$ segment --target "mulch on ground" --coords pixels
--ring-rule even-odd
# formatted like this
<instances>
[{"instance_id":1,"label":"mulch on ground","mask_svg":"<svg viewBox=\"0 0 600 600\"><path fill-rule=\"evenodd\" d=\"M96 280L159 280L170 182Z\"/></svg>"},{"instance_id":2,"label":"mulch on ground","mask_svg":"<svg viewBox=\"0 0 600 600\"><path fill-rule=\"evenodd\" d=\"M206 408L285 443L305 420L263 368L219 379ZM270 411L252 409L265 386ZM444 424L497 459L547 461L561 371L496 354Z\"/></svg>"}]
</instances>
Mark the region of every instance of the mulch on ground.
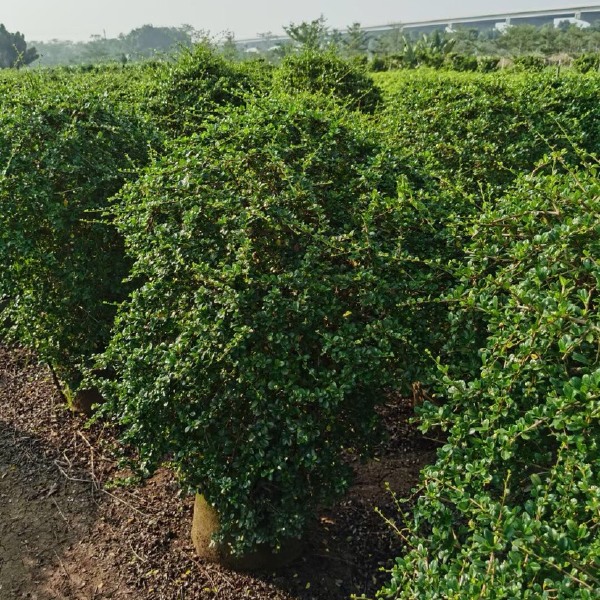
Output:
<instances>
[{"instance_id":1,"label":"mulch on ground","mask_svg":"<svg viewBox=\"0 0 600 600\"><path fill-rule=\"evenodd\" d=\"M189 536L193 499L184 494L172 474L165 468L140 485L114 486L123 474L115 457L115 432L102 425L87 427L84 418L69 411L53 384L50 372L25 350L0 346L0 600L23 598L42 600L151 599L162 600L205 599L346 600L353 594L372 597L388 577L380 568L389 567L402 551L401 540L374 508L378 507L385 515L398 516L389 488L400 496L408 496L423 465L434 460L435 443L422 437L408 421L412 413L411 402L391 397L381 410L389 435L385 444L378 448L374 459L364 463L350 457L357 476L349 495L332 508L322 512L307 536L304 555L280 571L248 574L234 572L196 559Z\"/></svg>"}]
</instances>

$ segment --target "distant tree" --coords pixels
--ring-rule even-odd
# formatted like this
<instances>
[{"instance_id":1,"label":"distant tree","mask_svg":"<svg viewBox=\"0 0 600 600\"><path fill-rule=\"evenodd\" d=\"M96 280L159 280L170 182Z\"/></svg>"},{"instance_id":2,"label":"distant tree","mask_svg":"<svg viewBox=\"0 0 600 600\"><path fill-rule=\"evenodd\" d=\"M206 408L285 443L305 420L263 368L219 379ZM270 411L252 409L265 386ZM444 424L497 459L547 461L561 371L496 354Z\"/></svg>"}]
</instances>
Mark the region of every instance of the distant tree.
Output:
<instances>
[{"instance_id":1,"label":"distant tree","mask_svg":"<svg viewBox=\"0 0 600 600\"><path fill-rule=\"evenodd\" d=\"M3 24L0 24L0 68L19 68L33 62L39 57L34 47L28 48L23 34L18 32L14 33L8 32Z\"/></svg>"},{"instance_id":2,"label":"distant tree","mask_svg":"<svg viewBox=\"0 0 600 600\"><path fill-rule=\"evenodd\" d=\"M40 56L39 60L35 66L45 66L68 65L77 64L79 57L83 54L84 43L80 42L76 42L54 39L46 42L40 41L35 42L37 50Z\"/></svg>"},{"instance_id":3,"label":"distant tree","mask_svg":"<svg viewBox=\"0 0 600 600\"><path fill-rule=\"evenodd\" d=\"M82 56L83 62L92 63L104 63L119 59L123 51L123 45L121 40L112 38L110 39L98 34L93 34L88 42L82 47Z\"/></svg>"},{"instance_id":4,"label":"distant tree","mask_svg":"<svg viewBox=\"0 0 600 600\"><path fill-rule=\"evenodd\" d=\"M561 33L558 39L558 50L571 55L575 55L583 51L590 49L588 43L591 34L575 25L569 25L569 26L561 29Z\"/></svg>"},{"instance_id":5,"label":"distant tree","mask_svg":"<svg viewBox=\"0 0 600 600\"><path fill-rule=\"evenodd\" d=\"M377 52L387 56L400 53L405 49L405 39L402 28L401 26L397 26L382 34L377 41Z\"/></svg>"},{"instance_id":6,"label":"distant tree","mask_svg":"<svg viewBox=\"0 0 600 600\"><path fill-rule=\"evenodd\" d=\"M183 24L177 29L182 32L188 36L192 44L196 44L209 43L211 36L208 30L194 28L191 24Z\"/></svg>"},{"instance_id":7,"label":"distant tree","mask_svg":"<svg viewBox=\"0 0 600 600\"><path fill-rule=\"evenodd\" d=\"M240 56L240 51L236 44L234 32L228 31L224 33L224 38L219 47L220 52L227 60L239 60Z\"/></svg>"},{"instance_id":8,"label":"distant tree","mask_svg":"<svg viewBox=\"0 0 600 600\"><path fill-rule=\"evenodd\" d=\"M539 28L532 25L509 26L503 36L499 38L497 43L499 48L508 50L512 54L517 55L537 52L541 44Z\"/></svg>"},{"instance_id":9,"label":"distant tree","mask_svg":"<svg viewBox=\"0 0 600 600\"><path fill-rule=\"evenodd\" d=\"M190 25L185 25L175 28L161 28L147 25L113 38L108 38L103 35L92 35L88 42L77 42L57 40L34 42L42 59L36 65L50 66L61 65L75 65L114 62L122 63L146 59L158 54L171 54L177 51L182 47L191 47L193 44L208 40L209 36L208 32L197 30Z\"/></svg>"},{"instance_id":10,"label":"distant tree","mask_svg":"<svg viewBox=\"0 0 600 600\"><path fill-rule=\"evenodd\" d=\"M596 24L586 28L582 28L565 20L556 27L550 22L538 27L531 25L523 25L511 26L502 32L493 28L483 30L469 29L457 29L449 34L456 43L452 51L461 54L471 54L479 56L509 56L514 57L536 55L548 57L560 54L566 54L573 58L582 54L600 52L600 21ZM388 46L392 37L387 33ZM389 56L390 52L384 52L382 47L381 53ZM399 54L404 51L396 50L392 54Z\"/></svg>"},{"instance_id":11,"label":"distant tree","mask_svg":"<svg viewBox=\"0 0 600 600\"><path fill-rule=\"evenodd\" d=\"M305 48L310 49L318 49L323 47L326 43L328 36L328 28L325 17L322 14L319 18L309 22L304 21L299 24L291 23L287 26L284 26L284 30L291 39Z\"/></svg>"},{"instance_id":12,"label":"distant tree","mask_svg":"<svg viewBox=\"0 0 600 600\"><path fill-rule=\"evenodd\" d=\"M344 44L344 37L342 33L338 29L334 28L328 33L327 37L327 41L326 45L330 48L335 49L339 49L343 48Z\"/></svg>"},{"instance_id":13,"label":"distant tree","mask_svg":"<svg viewBox=\"0 0 600 600\"><path fill-rule=\"evenodd\" d=\"M360 23L356 22L347 28L346 35L343 44L345 54L351 57L359 56L366 54L368 47L368 37L366 32L362 28Z\"/></svg>"},{"instance_id":14,"label":"distant tree","mask_svg":"<svg viewBox=\"0 0 600 600\"><path fill-rule=\"evenodd\" d=\"M418 43L414 44L410 37L406 36L403 36L403 40L404 46L402 52L398 55L394 55L395 59L399 60L399 65L403 67L409 68L413 68L418 66L419 58L417 54L416 48Z\"/></svg>"},{"instance_id":15,"label":"distant tree","mask_svg":"<svg viewBox=\"0 0 600 600\"><path fill-rule=\"evenodd\" d=\"M192 43L190 32L182 28L166 27L155 27L151 25L144 25L141 27L133 30L121 38L127 51L132 55L146 57L151 56L159 52L167 52L182 46L187 47L191 47Z\"/></svg>"},{"instance_id":16,"label":"distant tree","mask_svg":"<svg viewBox=\"0 0 600 600\"><path fill-rule=\"evenodd\" d=\"M419 42L422 48L431 53L445 55L452 51L456 42L453 38L449 37L446 33L436 30L429 35L424 34Z\"/></svg>"},{"instance_id":17,"label":"distant tree","mask_svg":"<svg viewBox=\"0 0 600 600\"><path fill-rule=\"evenodd\" d=\"M480 36L479 30L475 28L458 28L450 33L451 38L455 40L455 44L453 51L457 53L471 55L477 53L477 49Z\"/></svg>"},{"instance_id":18,"label":"distant tree","mask_svg":"<svg viewBox=\"0 0 600 600\"><path fill-rule=\"evenodd\" d=\"M268 62L277 64L284 57L293 51L293 46L291 42L283 42L279 40L276 41L276 37L271 30L264 32L260 32L256 35L261 39L260 47L262 50L261 57L267 60Z\"/></svg>"},{"instance_id":19,"label":"distant tree","mask_svg":"<svg viewBox=\"0 0 600 600\"><path fill-rule=\"evenodd\" d=\"M440 68L444 63L446 58L453 49L456 41L454 38L451 38L446 34L437 30L430 34L424 34L415 42L408 36L404 36L404 47L399 59L401 57L400 66L407 68L413 68L417 66L426 66Z\"/></svg>"},{"instance_id":20,"label":"distant tree","mask_svg":"<svg viewBox=\"0 0 600 600\"><path fill-rule=\"evenodd\" d=\"M548 55L556 54L559 50L559 40L561 33L559 29L554 27L552 24L548 24L541 27L538 33L539 37L538 48L543 54Z\"/></svg>"}]
</instances>

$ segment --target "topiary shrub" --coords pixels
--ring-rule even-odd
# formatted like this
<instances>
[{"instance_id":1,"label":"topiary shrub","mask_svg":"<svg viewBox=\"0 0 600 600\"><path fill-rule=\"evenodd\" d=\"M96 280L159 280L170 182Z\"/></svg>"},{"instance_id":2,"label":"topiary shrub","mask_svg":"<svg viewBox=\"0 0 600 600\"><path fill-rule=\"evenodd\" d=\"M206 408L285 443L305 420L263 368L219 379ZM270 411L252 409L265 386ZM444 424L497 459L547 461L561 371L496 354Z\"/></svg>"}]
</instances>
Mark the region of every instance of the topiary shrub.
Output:
<instances>
[{"instance_id":1,"label":"topiary shrub","mask_svg":"<svg viewBox=\"0 0 600 600\"><path fill-rule=\"evenodd\" d=\"M444 66L452 70L463 72L474 71L478 71L478 58L474 56L455 52L451 52L444 57Z\"/></svg>"},{"instance_id":2,"label":"topiary shrub","mask_svg":"<svg viewBox=\"0 0 600 600\"><path fill-rule=\"evenodd\" d=\"M541 72L547 65L545 57L537 55L530 54L528 55L523 55L514 57L513 60L514 69L523 71Z\"/></svg>"},{"instance_id":3,"label":"topiary shrub","mask_svg":"<svg viewBox=\"0 0 600 600\"><path fill-rule=\"evenodd\" d=\"M500 61L499 57L489 56L477 56L477 71L484 73L489 73L498 70Z\"/></svg>"},{"instance_id":4,"label":"topiary shrub","mask_svg":"<svg viewBox=\"0 0 600 600\"><path fill-rule=\"evenodd\" d=\"M0 121L0 228L0 319L2 335L36 350L40 358L55 367L60 378L72 388L76 388L91 355L104 349L115 312L114 303L123 300L127 291L121 283L129 268L120 237L111 225L100 220L101 211L107 206L107 201L147 158L151 130L138 119L114 107L104 99L82 95L76 88L68 91L61 85L44 87L35 77L36 86L21 85L9 99L5 97Z\"/></svg>"},{"instance_id":5,"label":"topiary shrub","mask_svg":"<svg viewBox=\"0 0 600 600\"><path fill-rule=\"evenodd\" d=\"M346 61L333 51L323 51L308 49L298 54L291 54L286 57L274 74L274 85L280 90L290 93L305 92L325 94L333 97L350 109L370 113L375 111L381 100L380 92L366 71L366 66L353 61Z\"/></svg>"},{"instance_id":6,"label":"topiary shrub","mask_svg":"<svg viewBox=\"0 0 600 600\"><path fill-rule=\"evenodd\" d=\"M583 54L574 59L572 65L575 70L581 73L586 73L600 70L600 53L586 53L588 54Z\"/></svg>"},{"instance_id":7,"label":"topiary shrub","mask_svg":"<svg viewBox=\"0 0 600 600\"><path fill-rule=\"evenodd\" d=\"M493 74L422 71L418 73L408 71L374 74L384 93L386 108L378 117L383 130L398 147L408 149L425 164L427 171L480 196L495 197L503 194L519 174L528 174L550 149L565 149L569 154L564 158L571 164L577 164L580 156L572 150L574 144L592 152L600 146L600 104L597 100L599 80L597 76L565 72L558 78L552 70L541 73L517 73L513 71Z\"/></svg>"},{"instance_id":8,"label":"topiary shrub","mask_svg":"<svg viewBox=\"0 0 600 600\"><path fill-rule=\"evenodd\" d=\"M101 384L109 401L104 411L122 423L125 440L138 447L142 467L152 469L167 458L190 488L201 493L216 510L222 526L217 540L228 543L234 552L244 552L263 544L276 548L286 539L300 536L316 507L340 497L349 484L350 470L342 458L345 446L365 452L375 432L375 407L384 389L424 358L411 348L411 320L424 322L423 313L412 309L415 262L403 248L402 231L412 208L397 199L397 180L404 171L366 121L319 96L275 94L224 114L201 135L173 142L168 152L135 183L127 185L114 209L116 222L134 262L133 273L143 283L121 308L112 340L102 362L116 370L118 380Z\"/></svg>"},{"instance_id":9,"label":"topiary shrub","mask_svg":"<svg viewBox=\"0 0 600 600\"><path fill-rule=\"evenodd\" d=\"M439 451L437 462L423 471L420 497L412 515L406 515L407 554L397 559L390 584L377 595L381 598L597 598L600 594L600 319L598 305L600 278L600 185L598 164L591 159L581 171L523 178L513 192L486 208L475 226L461 283L453 295L460 321L478 323L484 340L478 372L462 380L471 368L456 362L443 368L438 387L448 401L439 408L429 404L423 412L424 428L441 425L449 431L448 443Z\"/></svg>"},{"instance_id":10,"label":"topiary shrub","mask_svg":"<svg viewBox=\"0 0 600 600\"><path fill-rule=\"evenodd\" d=\"M244 105L244 95L251 90L257 93L257 88L262 76L257 69L254 77L251 70L227 60L218 54L207 44L197 44L193 50L184 49L180 54L178 60L159 74L159 79L148 103L148 107L160 126L173 138L183 135L188 135L201 129L207 117L215 113L219 107Z\"/></svg>"}]
</instances>

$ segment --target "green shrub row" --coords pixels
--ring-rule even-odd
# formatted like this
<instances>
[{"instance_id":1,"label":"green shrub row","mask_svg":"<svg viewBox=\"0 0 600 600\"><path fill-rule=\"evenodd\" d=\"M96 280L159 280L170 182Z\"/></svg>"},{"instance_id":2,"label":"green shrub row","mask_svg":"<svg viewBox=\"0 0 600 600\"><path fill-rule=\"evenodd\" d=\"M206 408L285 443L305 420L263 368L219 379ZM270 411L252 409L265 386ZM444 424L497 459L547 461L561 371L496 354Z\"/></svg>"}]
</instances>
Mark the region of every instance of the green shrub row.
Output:
<instances>
[{"instance_id":1,"label":"green shrub row","mask_svg":"<svg viewBox=\"0 0 600 600\"><path fill-rule=\"evenodd\" d=\"M372 115L381 103L381 94L379 90L374 84L372 79L366 72L366 66L358 62L343 60L333 51L324 52L308 49L296 55L290 55L283 60L281 65L274 73L274 87L288 93L307 92L331 95L351 110L358 110Z\"/></svg>"},{"instance_id":2,"label":"green shrub row","mask_svg":"<svg viewBox=\"0 0 600 600\"><path fill-rule=\"evenodd\" d=\"M350 471L343 459L343 450L351 446L364 453L376 434L374 408L386 389L423 360L412 338L415 323L426 318L417 305L421 282L404 242L409 204L398 202L398 179L409 190L412 173L387 150L384 140L362 116L352 115L326 98L301 94L260 97L212 121L200 135L176 141L137 181L125 187L114 206L115 221L134 263L133 276L143 283L120 309L113 338L103 360L118 374L115 380L101 382L110 403L103 409L126 427L126 439L136 445L146 466L153 467L168 457L183 479L215 506L222 520L221 539L230 543L233 551L244 551L264 543L277 547L287 538L301 536L316 508L337 498L348 488ZM398 304L412 302L417 310L398 310Z\"/></svg>"},{"instance_id":3,"label":"green shrub row","mask_svg":"<svg viewBox=\"0 0 600 600\"><path fill-rule=\"evenodd\" d=\"M274 546L301 533L316 506L340 496L349 483L349 470L341 458L347 446L365 453L376 431L374 406L385 387L393 385L401 371L417 373L424 359L410 333L439 308L397 312L398 303L414 307L435 277L430 271L421 277L418 261L402 244L414 234L414 190L428 179L400 161L366 117L347 109L374 110L378 94L366 75L333 55L291 57L276 78L258 67L241 71L202 46L173 64L147 64L139 67L49 71L5 83L17 93L3 99L0 139L4 169L0 182L2 258L7 267L0 280L3 336L34 348L70 388L101 384L109 400L102 413L122 424L125 439L137 445L142 465L148 470L167 458L194 490L202 491L222 516L222 532L238 551L265 542ZM104 365L115 379L81 383L83 374ZM314 94L302 92L303 80ZM398 202L398 185L406 201Z\"/></svg>"},{"instance_id":4,"label":"green shrub row","mask_svg":"<svg viewBox=\"0 0 600 600\"><path fill-rule=\"evenodd\" d=\"M34 73L6 74L0 80L0 259L4 267L0 276L0 319L3 337L36 349L40 358L51 365L64 385L74 392L96 353L103 351L111 334L117 304L123 301L133 286L124 282L130 271L130 259L125 256L122 237L103 215L110 199L128 180L135 179L152 152L161 154L165 140L201 128L203 120L221 104L234 103L242 96L241 82L251 79L202 46L193 53L187 53L176 63L149 63L130 68L111 66L86 70L54 69Z\"/></svg>"},{"instance_id":5,"label":"green shrub row","mask_svg":"<svg viewBox=\"0 0 600 600\"><path fill-rule=\"evenodd\" d=\"M467 328L473 340L483 340L481 347L473 345L480 366L458 360L441 366L437 392L446 401L439 407L427 404L421 416L425 430L439 425L448 431L448 443L439 451L437 462L423 471L419 498L413 513L405 515L406 554L397 559L390 584L378 595L382 598L596 598L600 593L600 318L598 308L600 277L600 195L599 164L589 157L581 169L569 171L560 159L551 173L523 177L509 194L486 206L472 228L466 261L459 266L461 281L450 296L457 332L449 344L463 345Z\"/></svg>"},{"instance_id":6,"label":"green shrub row","mask_svg":"<svg viewBox=\"0 0 600 600\"><path fill-rule=\"evenodd\" d=\"M148 148L154 134L144 121L98 94L83 96L79 90L60 85L46 84L35 75L23 88L14 87L9 98L5 98L0 115L0 260L3 266L0 276L0 318L5 336L35 349L41 358L56 368L60 378L70 387L77 387L83 368L89 367L92 355L104 349L109 338L116 304L125 298L128 288L121 283L129 270L129 261L125 258L120 238L110 224L101 220L101 211L107 207L107 201L148 157Z\"/></svg>"},{"instance_id":7,"label":"green shrub row","mask_svg":"<svg viewBox=\"0 0 600 600\"><path fill-rule=\"evenodd\" d=\"M402 54L393 54L385 58L379 57L375 57L368 63L369 69L373 72L378 72L400 70L411 70L417 68L431 67L436 69L463 72L470 72L477 71L485 73L496 71L500 68L500 57L496 56L477 56L455 52L449 52L445 54L433 55L428 61L426 56L418 60L414 57L410 58Z\"/></svg>"},{"instance_id":8,"label":"green shrub row","mask_svg":"<svg viewBox=\"0 0 600 600\"><path fill-rule=\"evenodd\" d=\"M541 158L550 151L563 148L569 151L568 161L576 165L578 158L571 148L578 147L594 153L600 146L600 105L597 101L600 78L596 73L586 76L570 73L558 76L554 73L501 74L452 73L422 70L418 72L375 73L376 82L382 87L387 110L381 120L383 129L399 146L407 148L432 172L467 191L481 195L501 193L518 175L530 172Z\"/></svg>"},{"instance_id":9,"label":"green shrub row","mask_svg":"<svg viewBox=\"0 0 600 600\"><path fill-rule=\"evenodd\" d=\"M385 597L593 597L597 590L598 432L598 189L596 164L586 154L599 144L598 75L514 74L498 76L428 72L377 75L381 93L361 69L329 53L292 55L275 71L259 63L236 67L200 46L176 62L72 71L65 69L1 76L0 88L0 303L2 336L35 348L69 386L99 384L108 400L100 416L120 423L125 441L138 447L140 466L148 472L167 460L192 490L202 492L221 516L220 538L238 552L300 536L316 508L341 496L350 481L343 454L349 446L366 455L377 436L375 406L387 388L406 389L416 380L432 385L445 403L424 411L424 427L445 426L450 437L436 464L423 473L423 493L406 534L413 547L398 561ZM92 368L106 368L114 377L93 379ZM552 148L560 158L539 163ZM429 355L439 356L443 378Z\"/></svg>"}]
</instances>

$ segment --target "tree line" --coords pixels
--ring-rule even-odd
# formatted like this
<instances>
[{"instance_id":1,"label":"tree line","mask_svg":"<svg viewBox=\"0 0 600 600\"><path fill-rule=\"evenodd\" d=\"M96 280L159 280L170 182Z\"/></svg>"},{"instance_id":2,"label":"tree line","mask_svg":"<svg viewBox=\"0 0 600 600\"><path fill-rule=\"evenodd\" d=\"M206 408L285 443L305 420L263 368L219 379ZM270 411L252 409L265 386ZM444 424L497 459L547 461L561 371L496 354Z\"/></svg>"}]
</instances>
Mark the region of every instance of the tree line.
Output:
<instances>
[{"instance_id":1,"label":"tree line","mask_svg":"<svg viewBox=\"0 0 600 600\"><path fill-rule=\"evenodd\" d=\"M47 66L139 61L171 54L200 41L212 41L223 55L232 60L260 59L276 63L300 47L315 49L333 48L346 58L361 58L369 61L374 70L422 66L439 67L443 62L461 70L471 70L486 57L518 59L524 56L533 56L545 60L552 58L564 63L585 55L597 55L600 51L600 20L585 29L566 22L558 27L548 24L542 26L524 25L510 26L504 32L496 29L459 28L451 32L439 30L426 34L404 31L401 26L377 35L370 34L357 21L342 31L329 27L325 18L321 16L315 20L291 23L283 27L290 41L283 43L271 31L258 34L265 42L259 47L244 51L231 32L226 32L219 40L212 39L207 31L194 29L190 24L177 27L157 27L147 24L114 38L98 35L85 42L56 40L35 42L35 47L28 48L23 33L9 33L4 25L0 25L0 68L18 68L28 65Z\"/></svg>"}]
</instances>

